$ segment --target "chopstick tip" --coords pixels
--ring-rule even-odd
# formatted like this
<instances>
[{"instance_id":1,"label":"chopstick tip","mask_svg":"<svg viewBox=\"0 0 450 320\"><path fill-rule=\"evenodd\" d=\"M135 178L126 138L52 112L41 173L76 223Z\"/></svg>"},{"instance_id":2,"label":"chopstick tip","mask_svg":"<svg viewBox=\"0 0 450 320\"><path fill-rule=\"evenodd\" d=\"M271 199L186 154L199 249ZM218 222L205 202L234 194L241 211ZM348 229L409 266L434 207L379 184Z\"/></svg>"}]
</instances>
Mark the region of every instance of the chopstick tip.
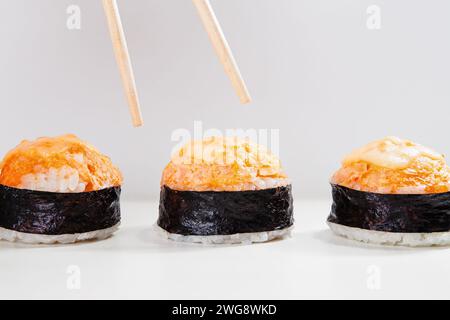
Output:
<instances>
[{"instance_id":1,"label":"chopstick tip","mask_svg":"<svg viewBox=\"0 0 450 320\"><path fill-rule=\"evenodd\" d=\"M250 104L252 102L252 98L250 97L242 97L240 100L241 104L245 105L246 104Z\"/></svg>"}]
</instances>

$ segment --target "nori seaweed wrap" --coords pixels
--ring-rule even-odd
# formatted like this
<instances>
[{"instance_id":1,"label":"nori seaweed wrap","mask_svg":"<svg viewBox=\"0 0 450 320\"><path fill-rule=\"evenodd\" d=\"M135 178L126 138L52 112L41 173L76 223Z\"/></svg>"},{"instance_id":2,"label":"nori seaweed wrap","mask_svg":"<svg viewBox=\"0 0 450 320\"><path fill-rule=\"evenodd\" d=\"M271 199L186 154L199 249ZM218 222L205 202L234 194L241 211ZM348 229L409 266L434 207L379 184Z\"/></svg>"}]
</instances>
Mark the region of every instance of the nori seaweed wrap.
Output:
<instances>
[{"instance_id":1,"label":"nori seaweed wrap","mask_svg":"<svg viewBox=\"0 0 450 320\"><path fill-rule=\"evenodd\" d=\"M114 166L109 158L103 155L92 146L71 135L52 138L40 138L34 141L24 141L6 155L1 165L0 180L0 239L30 243L71 243L85 240L106 238L119 228L120 221L120 198L122 178L120 171Z\"/></svg>"},{"instance_id":2,"label":"nori seaweed wrap","mask_svg":"<svg viewBox=\"0 0 450 320\"><path fill-rule=\"evenodd\" d=\"M294 225L292 187L281 167L279 159L264 147L253 143L248 140L235 137L224 138L220 137L212 137L199 141L191 141L174 154L171 161L165 169L162 177L159 213L157 228L163 235L172 240L189 242L226 244L263 242L288 236Z\"/></svg>"},{"instance_id":3,"label":"nori seaweed wrap","mask_svg":"<svg viewBox=\"0 0 450 320\"><path fill-rule=\"evenodd\" d=\"M369 243L411 246L434 246L450 244L450 171L442 155L415 143L394 137L389 137L375 141L353 152L344 159L341 167L331 178L333 203L328 222L331 229L337 234L351 239Z\"/></svg>"}]
</instances>

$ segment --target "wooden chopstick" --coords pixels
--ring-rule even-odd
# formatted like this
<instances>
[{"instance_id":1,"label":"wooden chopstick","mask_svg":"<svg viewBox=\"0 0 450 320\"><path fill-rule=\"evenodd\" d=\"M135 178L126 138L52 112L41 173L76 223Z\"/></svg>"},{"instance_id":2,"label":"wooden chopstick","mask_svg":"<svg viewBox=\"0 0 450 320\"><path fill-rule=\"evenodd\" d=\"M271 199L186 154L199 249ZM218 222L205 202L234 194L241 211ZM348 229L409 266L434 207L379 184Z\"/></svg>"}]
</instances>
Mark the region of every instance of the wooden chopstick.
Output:
<instances>
[{"instance_id":1,"label":"wooden chopstick","mask_svg":"<svg viewBox=\"0 0 450 320\"><path fill-rule=\"evenodd\" d=\"M241 103L245 104L251 102L251 97L232 52L223 32L219 22L213 10L209 0L192 0L197 9L211 41L220 60L224 67L226 72L230 79L234 88L239 96Z\"/></svg>"},{"instance_id":2,"label":"wooden chopstick","mask_svg":"<svg viewBox=\"0 0 450 320\"><path fill-rule=\"evenodd\" d=\"M138 127L143 125L143 121L137 90L130 57L124 32L116 0L102 0L106 16L115 54L122 80L134 126Z\"/></svg>"}]
</instances>

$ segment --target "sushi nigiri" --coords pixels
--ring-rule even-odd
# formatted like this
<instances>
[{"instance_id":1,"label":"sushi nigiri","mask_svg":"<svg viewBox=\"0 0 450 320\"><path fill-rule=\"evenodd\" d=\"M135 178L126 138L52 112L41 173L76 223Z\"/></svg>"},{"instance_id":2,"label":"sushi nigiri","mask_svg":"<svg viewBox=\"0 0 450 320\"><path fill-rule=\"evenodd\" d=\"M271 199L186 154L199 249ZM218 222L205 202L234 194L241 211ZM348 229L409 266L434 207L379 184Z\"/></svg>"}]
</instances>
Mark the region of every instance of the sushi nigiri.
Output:
<instances>
[{"instance_id":1,"label":"sushi nigiri","mask_svg":"<svg viewBox=\"0 0 450 320\"><path fill-rule=\"evenodd\" d=\"M30 243L72 243L85 240L106 238L116 231L120 223L120 199L122 176L119 170L114 166L109 158L103 155L92 146L82 141L72 134L53 138L40 138L34 141L24 141L6 155L1 163L0 182L0 239Z\"/></svg>"},{"instance_id":2,"label":"sushi nigiri","mask_svg":"<svg viewBox=\"0 0 450 320\"><path fill-rule=\"evenodd\" d=\"M443 155L421 145L394 137L388 137L369 144L354 151L343 160L341 168L331 177L333 204L328 220L329 227L337 234L351 239L369 243L406 246L437 246L450 244L450 172Z\"/></svg>"},{"instance_id":3,"label":"sushi nigiri","mask_svg":"<svg viewBox=\"0 0 450 320\"><path fill-rule=\"evenodd\" d=\"M191 141L173 155L171 161L164 170L162 178L159 216L157 227L167 238L178 241L203 243L224 244L263 242L288 236L294 224L292 188L288 178L281 167L279 159L262 146L252 143L248 140L235 137L212 137L199 141Z\"/></svg>"}]
</instances>

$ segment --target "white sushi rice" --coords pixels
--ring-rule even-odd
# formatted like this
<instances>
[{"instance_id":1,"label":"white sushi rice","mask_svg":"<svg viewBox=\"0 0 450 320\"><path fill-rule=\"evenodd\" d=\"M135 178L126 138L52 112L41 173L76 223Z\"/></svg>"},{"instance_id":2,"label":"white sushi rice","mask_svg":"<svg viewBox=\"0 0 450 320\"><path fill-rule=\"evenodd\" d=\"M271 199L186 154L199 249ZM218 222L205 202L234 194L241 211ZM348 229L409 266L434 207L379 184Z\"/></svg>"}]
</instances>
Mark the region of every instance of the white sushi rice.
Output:
<instances>
[{"instance_id":1,"label":"white sushi rice","mask_svg":"<svg viewBox=\"0 0 450 320\"><path fill-rule=\"evenodd\" d=\"M85 191L86 183L81 181L78 171L76 169L66 166L57 169L53 168L37 173L31 173L23 176L19 188L23 189L46 192L71 193L80 193Z\"/></svg>"},{"instance_id":2,"label":"white sushi rice","mask_svg":"<svg viewBox=\"0 0 450 320\"><path fill-rule=\"evenodd\" d=\"M109 237L119 229L120 223L110 228L99 230L83 233L72 234L56 235L44 235L25 233L15 231L3 228L0 227L0 240L4 240L12 242L17 242L29 244L70 244L78 242L96 239L97 240L103 240Z\"/></svg>"},{"instance_id":3,"label":"white sushi rice","mask_svg":"<svg viewBox=\"0 0 450 320\"><path fill-rule=\"evenodd\" d=\"M450 246L450 232L420 233L397 233L376 231L356 228L328 222L330 228L335 234L349 239L372 244L394 246L421 247L444 246Z\"/></svg>"},{"instance_id":4,"label":"white sushi rice","mask_svg":"<svg viewBox=\"0 0 450 320\"><path fill-rule=\"evenodd\" d=\"M173 240L173 241L189 243L200 243L206 245L235 244L247 244L268 242L277 239L284 239L290 237L294 227L284 228L286 229L265 232L245 233L230 235L215 235L211 236L183 235L170 233L156 224L154 227L156 232L166 239Z\"/></svg>"}]
</instances>

